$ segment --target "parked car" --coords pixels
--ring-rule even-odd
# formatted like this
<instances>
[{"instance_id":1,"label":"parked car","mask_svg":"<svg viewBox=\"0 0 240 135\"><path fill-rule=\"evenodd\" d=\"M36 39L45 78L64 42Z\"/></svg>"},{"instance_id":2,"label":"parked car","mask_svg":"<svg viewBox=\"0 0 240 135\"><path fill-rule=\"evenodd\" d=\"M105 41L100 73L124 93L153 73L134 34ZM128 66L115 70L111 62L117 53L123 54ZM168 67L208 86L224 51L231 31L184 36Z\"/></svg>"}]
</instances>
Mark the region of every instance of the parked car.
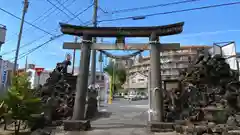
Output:
<instances>
[{"instance_id":1,"label":"parked car","mask_svg":"<svg viewBox=\"0 0 240 135\"><path fill-rule=\"evenodd\" d=\"M141 99L145 100L149 98L148 97L147 95L141 95Z\"/></svg>"},{"instance_id":2,"label":"parked car","mask_svg":"<svg viewBox=\"0 0 240 135\"><path fill-rule=\"evenodd\" d=\"M124 95L124 99L128 99L129 97L129 95Z\"/></svg>"},{"instance_id":3,"label":"parked car","mask_svg":"<svg viewBox=\"0 0 240 135\"><path fill-rule=\"evenodd\" d=\"M138 96L136 95L131 94L129 95L128 95L127 99L130 100L134 101L138 100Z\"/></svg>"}]
</instances>

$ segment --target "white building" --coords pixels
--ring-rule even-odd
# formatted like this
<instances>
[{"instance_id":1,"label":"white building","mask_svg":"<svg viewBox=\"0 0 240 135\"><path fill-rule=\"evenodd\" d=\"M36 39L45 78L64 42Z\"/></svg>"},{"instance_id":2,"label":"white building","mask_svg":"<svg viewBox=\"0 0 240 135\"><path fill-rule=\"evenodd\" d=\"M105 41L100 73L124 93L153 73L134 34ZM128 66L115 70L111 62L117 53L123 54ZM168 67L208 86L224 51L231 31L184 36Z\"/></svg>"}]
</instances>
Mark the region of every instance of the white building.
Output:
<instances>
[{"instance_id":1,"label":"white building","mask_svg":"<svg viewBox=\"0 0 240 135\"><path fill-rule=\"evenodd\" d=\"M39 77L34 69L27 69L28 77L29 75L29 80L31 84L31 89L33 89L37 87L38 85L42 85L46 83L46 80L50 77L49 74L49 73L53 71L45 70L40 74L40 75Z\"/></svg>"}]
</instances>

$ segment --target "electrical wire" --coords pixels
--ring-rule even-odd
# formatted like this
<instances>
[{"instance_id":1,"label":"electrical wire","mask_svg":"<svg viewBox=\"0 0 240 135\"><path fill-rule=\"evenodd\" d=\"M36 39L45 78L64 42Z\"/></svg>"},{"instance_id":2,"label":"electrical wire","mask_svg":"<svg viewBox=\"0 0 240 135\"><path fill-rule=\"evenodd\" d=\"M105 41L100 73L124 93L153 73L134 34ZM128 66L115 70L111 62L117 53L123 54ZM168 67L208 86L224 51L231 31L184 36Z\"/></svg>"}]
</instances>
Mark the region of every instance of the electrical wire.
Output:
<instances>
[{"instance_id":1,"label":"electrical wire","mask_svg":"<svg viewBox=\"0 0 240 135\"><path fill-rule=\"evenodd\" d=\"M161 15L175 13L184 12L198 10L212 8L218 7L222 7L227 6L240 4L240 2L234 2L230 3L227 3L215 5L206 6L194 8L179 10L172 11L166 12L156 13L144 15L141 16L147 17L159 15ZM114 21L123 20L135 18L137 16L129 16L131 17L116 18L115 19L103 20L97 21L99 22Z\"/></svg>"},{"instance_id":2,"label":"electrical wire","mask_svg":"<svg viewBox=\"0 0 240 135\"><path fill-rule=\"evenodd\" d=\"M45 37L47 36L45 35L43 36L41 36L41 37L29 42L30 43L25 44L22 46L20 47L22 48L26 47L34 43L39 40L44 38ZM9 51L2 53L4 54L0 54L2 55L0 56L7 55L16 51L16 49L14 49Z\"/></svg>"},{"instance_id":3,"label":"electrical wire","mask_svg":"<svg viewBox=\"0 0 240 135\"><path fill-rule=\"evenodd\" d=\"M218 4L215 5L205 6L193 8L178 10L171 11L165 12L155 13L143 15L137 16L132 16L119 18L111 19L101 20L97 22L105 22L116 21L123 20L132 19L140 17L145 17L143 18L148 17L160 15L163 15L177 13L192 11L197 10L207 9L212 8L223 7L227 6L236 5L240 4L240 2L234 2L230 3Z\"/></svg>"},{"instance_id":4,"label":"electrical wire","mask_svg":"<svg viewBox=\"0 0 240 135\"><path fill-rule=\"evenodd\" d=\"M182 1L174 2L162 4L153 5L140 7L132 8L125 9L115 10L116 11L109 12L100 7L99 6L99 10L106 14L110 14L111 15L121 13L134 11L141 10L150 9L152 8L163 7L182 4L193 2L202 1L200 0L184 0Z\"/></svg>"},{"instance_id":5,"label":"electrical wire","mask_svg":"<svg viewBox=\"0 0 240 135\"><path fill-rule=\"evenodd\" d=\"M49 0L46 0L46 1L56 8L70 18L71 18L71 16L65 12L65 11L61 9Z\"/></svg>"},{"instance_id":6,"label":"electrical wire","mask_svg":"<svg viewBox=\"0 0 240 135\"><path fill-rule=\"evenodd\" d=\"M35 20L31 22L32 24L38 21L40 22L40 20L42 25L42 21L48 17L57 10L56 8L52 7L47 10L42 14L35 19ZM12 40L13 36L19 35L18 34L18 32L15 33L10 36L10 39L5 42L6 43ZM29 29L22 30L25 32L29 31L31 28L27 28ZM64 4L68 1L70 0L66 0L62 3ZM77 0L73 0L75 1ZM53 9L55 10L52 10ZM22 37L23 39L23 36Z\"/></svg>"},{"instance_id":7,"label":"electrical wire","mask_svg":"<svg viewBox=\"0 0 240 135\"><path fill-rule=\"evenodd\" d=\"M98 7L99 10L106 14L109 13L109 12L100 7Z\"/></svg>"},{"instance_id":8,"label":"electrical wire","mask_svg":"<svg viewBox=\"0 0 240 135\"><path fill-rule=\"evenodd\" d=\"M59 4L67 11L72 15L75 16L75 14L70 11L65 5L64 7L64 3L63 5L59 0L54 0L57 1L58 5ZM79 17L76 17L82 24L83 22Z\"/></svg>"},{"instance_id":9,"label":"electrical wire","mask_svg":"<svg viewBox=\"0 0 240 135\"><path fill-rule=\"evenodd\" d=\"M109 13L114 14L126 12L130 12L140 10L150 9L153 8L162 7L174 5L183 4L193 2L202 1L200 0L184 0L182 1L172 2L170 3L160 4L147 6L132 8L117 10L111 12Z\"/></svg>"},{"instance_id":10,"label":"electrical wire","mask_svg":"<svg viewBox=\"0 0 240 135\"><path fill-rule=\"evenodd\" d=\"M44 35L28 43L21 46L20 48L23 48L33 44L34 43L40 40L41 39L42 39L48 35ZM72 21L74 18L82 14L87 11L87 10L93 6L93 4L90 5L86 8L80 12L78 13L73 17L66 22L68 22ZM16 51L16 49L13 49L13 50L6 52L5 51L2 55L1 53L2 57L3 55L7 55ZM53 31L57 31L59 29L59 25L58 27Z\"/></svg>"},{"instance_id":11,"label":"electrical wire","mask_svg":"<svg viewBox=\"0 0 240 135\"><path fill-rule=\"evenodd\" d=\"M174 2L170 3L162 4L147 6L135 8L124 9L112 11L111 14L121 13L124 12L128 12L138 10L148 9L152 8L161 7L167 6L180 4L199 1L201 0L185 0L183 1ZM67 10L67 7L63 5L69 0L67 0L62 3L58 0L56 0L58 3L59 4L66 10L71 14L74 15L68 8ZM62 12L68 16L69 16L69 15L58 7L53 3L48 0L47 0L52 6L56 7L56 9L60 10ZM104 13L110 13L104 10L100 7L98 8ZM32 23L36 21L42 17L40 15L40 17L33 21ZM77 18L83 23L83 22L78 16ZM49 9L49 10L53 9L53 7ZM41 15L43 15L47 12L49 11L47 11L43 14ZM48 16L51 14L46 15ZM88 23L90 22L85 22ZM17 32L16 34L18 34Z\"/></svg>"},{"instance_id":12,"label":"electrical wire","mask_svg":"<svg viewBox=\"0 0 240 135\"><path fill-rule=\"evenodd\" d=\"M29 22L24 20L25 23L43 32L49 35L54 36L56 35L50 33L43 29ZM2 8L0 8L0 10L8 14L9 15L10 15L15 18L21 20L23 20L21 18L17 16L12 13L9 12Z\"/></svg>"},{"instance_id":13,"label":"electrical wire","mask_svg":"<svg viewBox=\"0 0 240 135\"><path fill-rule=\"evenodd\" d=\"M57 39L63 36L65 34L62 34L52 37L47 41L42 44L37 46L37 47L31 49L24 53L20 54L21 55L18 59L18 60L24 57L33 52L47 44L51 42L56 39ZM14 57L10 59L8 60L10 61L12 60L16 57Z\"/></svg>"},{"instance_id":14,"label":"electrical wire","mask_svg":"<svg viewBox=\"0 0 240 135\"><path fill-rule=\"evenodd\" d=\"M55 40L63 36L65 34L59 34L59 35L52 37L47 41L42 44L41 44L36 47L29 50L28 51L21 54L20 53L20 57L17 59L19 60L23 58L37 50L46 45L54 40ZM12 57L9 61L13 60L15 57L13 59ZM90 25L89 23L87 26Z\"/></svg>"},{"instance_id":15,"label":"electrical wire","mask_svg":"<svg viewBox=\"0 0 240 135\"><path fill-rule=\"evenodd\" d=\"M23 58L37 50L46 45L54 40L55 40L63 36L65 34L59 34L59 35L52 37L47 41L42 44L38 45L38 46L27 51L28 52L21 53L19 58L17 59L19 60ZM13 60L15 57L10 59L9 60L9 61Z\"/></svg>"}]
</instances>

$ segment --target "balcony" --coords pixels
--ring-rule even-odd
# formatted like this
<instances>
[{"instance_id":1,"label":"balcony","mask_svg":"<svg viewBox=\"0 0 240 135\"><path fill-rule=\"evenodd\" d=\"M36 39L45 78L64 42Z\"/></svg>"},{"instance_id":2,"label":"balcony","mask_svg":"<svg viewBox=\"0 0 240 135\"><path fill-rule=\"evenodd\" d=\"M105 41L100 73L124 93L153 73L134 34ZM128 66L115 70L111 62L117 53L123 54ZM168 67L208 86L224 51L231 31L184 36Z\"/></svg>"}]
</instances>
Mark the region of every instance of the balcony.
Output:
<instances>
[{"instance_id":1,"label":"balcony","mask_svg":"<svg viewBox=\"0 0 240 135\"><path fill-rule=\"evenodd\" d=\"M183 52L185 51L179 52L174 51L170 52L172 51L167 52L163 52L159 55L163 57L166 56L176 56L189 55L196 55L197 53L197 51L193 50L189 51Z\"/></svg>"}]
</instances>

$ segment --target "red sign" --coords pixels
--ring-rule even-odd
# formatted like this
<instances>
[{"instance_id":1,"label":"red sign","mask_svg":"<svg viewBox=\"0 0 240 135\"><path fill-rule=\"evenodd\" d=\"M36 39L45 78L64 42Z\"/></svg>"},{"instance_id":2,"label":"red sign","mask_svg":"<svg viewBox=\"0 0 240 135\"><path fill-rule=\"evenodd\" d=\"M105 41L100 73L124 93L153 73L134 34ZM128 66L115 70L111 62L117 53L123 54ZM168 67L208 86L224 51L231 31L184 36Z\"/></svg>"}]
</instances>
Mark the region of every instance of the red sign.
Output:
<instances>
[{"instance_id":1,"label":"red sign","mask_svg":"<svg viewBox=\"0 0 240 135\"><path fill-rule=\"evenodd\" d=\"M35 68L35 70L38 76L40 76L40 75L44 70L44 68Z\"/></svg>"}]
</instances>

